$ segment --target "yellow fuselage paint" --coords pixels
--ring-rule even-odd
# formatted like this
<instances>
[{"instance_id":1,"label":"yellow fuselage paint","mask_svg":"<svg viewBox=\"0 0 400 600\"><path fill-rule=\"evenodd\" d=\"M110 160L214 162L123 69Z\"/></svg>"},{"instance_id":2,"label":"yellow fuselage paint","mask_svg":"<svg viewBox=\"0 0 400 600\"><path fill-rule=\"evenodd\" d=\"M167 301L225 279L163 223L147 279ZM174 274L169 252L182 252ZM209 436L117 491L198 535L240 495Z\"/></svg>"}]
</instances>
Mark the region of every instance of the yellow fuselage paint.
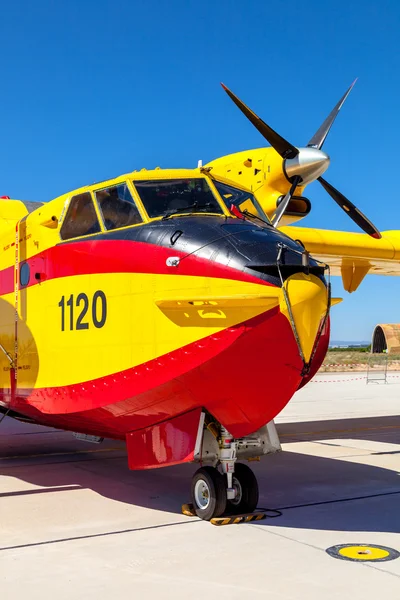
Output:
<instances>
[{"instance_id":1,"label":"yellow fuselage paint","mask_svg":"<svg viewBox=\"0 0 400 600\"><path fill-rule=\"evenodd\" d=\"M281 313L285 315L291 323L295 334L298 338L306 364L310 361L316 337L322 320L326 315L328 303L328 296L327 289L322 280L313 275L307 275L303 273L299 273L289 276L284 283L284 288L287 295L281 294L280 307Z\"/></svg>"},{"instance_id":2,"label":"yellow fuselage paint","mask_svg":"<svg viewBox=\"0 0 400 600\"><path fill-rule=\"evenodd\" d=\"M58 278L29 287L19 293L18 354L18 388L43 388L64 386L91 380L122 371L158 357L256 316L278 304L278 295L275 288L253 283L206 277L136 273L105 273ZM14 293L1 297L0 324L0 340L12 354L14 342ZM207 297L238 297L237 303L220 306L214 304L188 305L184 308L162 305L183 296L196 298ZM107 301L107 319L102 328L93 327L92 300L97 290L103 291ZM90 325L87 329L76 330L76 322L84 306L76 307L76 299L81 292L89 298L89 307L81 323ZM7 356L0 353L0 385L7 386L9 381ZM71 308L65 304L72 295L74 301L72 319L74 328L70 328ZM64 330L62 330L62 308L59 304L64 296ZM255 295L261 296L256 303L250 299ZM101 306L97 307L98 319Z\"/></svg>"}]
</instances>

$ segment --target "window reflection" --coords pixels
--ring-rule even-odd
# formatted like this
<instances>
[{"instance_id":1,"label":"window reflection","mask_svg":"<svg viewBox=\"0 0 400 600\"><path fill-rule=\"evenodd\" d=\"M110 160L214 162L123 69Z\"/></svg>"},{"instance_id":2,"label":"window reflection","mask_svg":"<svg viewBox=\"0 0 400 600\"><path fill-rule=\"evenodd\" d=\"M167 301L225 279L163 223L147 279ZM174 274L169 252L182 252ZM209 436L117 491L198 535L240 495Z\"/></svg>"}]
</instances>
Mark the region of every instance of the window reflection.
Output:
<instances>
[{"instance_id":1,"label":"window reflection","mask_svg":"<svg viewBox=\"0 0 400 600\"><path fill-rule=\"evenodd\" d=\"M139 181L137 180L133 182L138 192L146 210L150 218L165 216L169 214L207 213L218 214L222 214L223 210L213 194L205 178L195 178L191 179L153 180Z\"/></svg>"},{"instance_id":2,"label":"window reflection","mask_svg":"<svg viewBox=\"0 0 400 600\"><path fill-rule=\"evenodd\" d=\"M214 185L222 197L228 208L230 210L232 204L241 211L245 215L253 216L257 217L265 222L269 223L268 217L262 209L252 193L215 180L213 180Z\"/></svg>"},{"instance_id":3,"label":"window reflection","mask_svg":"<svg viewBox=\"0 0 400 600\"><path fill-rule=\"evenodd\" d=\"M98 202L103 219L104 225L107 230L125 227L141 223L142 219L129 189L126 183L121 184L100 190L94 193Z\"/></svg>"},{"instance_id":4,"label":"window reflection","mask_svg":"<svg viewBox=\"0 0 400 600\"><path fill-rule=\"evenodd\" d=\"M75 196L71 200L59 234L63 240L84 236L100 232L101 230L97 215L93 203L90 192L86 192Z\"/></svg>"}]
</instances>

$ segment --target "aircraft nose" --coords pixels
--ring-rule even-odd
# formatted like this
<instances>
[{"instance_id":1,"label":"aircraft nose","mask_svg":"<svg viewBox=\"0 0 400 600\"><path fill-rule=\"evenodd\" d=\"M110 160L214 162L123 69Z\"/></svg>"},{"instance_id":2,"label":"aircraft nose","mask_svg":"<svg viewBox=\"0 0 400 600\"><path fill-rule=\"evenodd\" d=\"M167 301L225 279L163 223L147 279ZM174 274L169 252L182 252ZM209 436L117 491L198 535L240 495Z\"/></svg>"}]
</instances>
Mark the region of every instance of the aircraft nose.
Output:
<instances>
[{"instance_id":1,"label":"aircraft nose","mask_svg":"<svg viewBox=\"0 0 400 600\"><path fill-rule=\"evenodd\" d=\"M299 148L299 154L294 158L284 160L284 169L286 177L290 181L295 176L300 176L302 179L301 185L307 184L313 181L323 174L329 166L330 160L329 156L324 152L318 149L310 147Z\"/></svg>"},{"instance_id":2,"label":"aircraft nose","mask_svg":"<svg viewBox=\"0 0 400 600\"><path fill-rule=\"evenodd\" d=\"M326 313L328 306L328 294L326 286L321 279L314 275L307 275L303 273L297 273L287 278L284 283L287 299L285 297L283 292L281 292L280 303L280 310L291 323L295 335L297 334L306 363L310 360L314 345L322 319Z\"/></svg>"}]
</instances>

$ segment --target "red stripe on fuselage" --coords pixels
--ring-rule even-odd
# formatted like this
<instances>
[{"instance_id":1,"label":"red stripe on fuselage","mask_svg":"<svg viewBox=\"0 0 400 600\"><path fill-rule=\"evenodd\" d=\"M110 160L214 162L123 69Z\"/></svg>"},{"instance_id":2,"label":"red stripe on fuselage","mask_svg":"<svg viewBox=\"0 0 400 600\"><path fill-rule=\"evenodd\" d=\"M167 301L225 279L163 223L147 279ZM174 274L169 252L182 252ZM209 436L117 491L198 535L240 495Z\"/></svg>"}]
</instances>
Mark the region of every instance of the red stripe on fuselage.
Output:
<instances>
[{"instance_id":1,"label":"red stripe on fuselage","mask_svg":"<svg viewBox=\"0 0 400 600\"><path fill-rule=\"evenodd\" d=\"M30 279L27 287L52 279L77 275L83 275L101 273L140 273L186 275L221 278L229 279L268 285L272 284L257 277L231 267L203 258L198 257L194 254L189 256L183 252L149 243L127 240L107 240L103 239L64 243L54 246L23 261L28 263L30 267ZM15 267L9 267L0 271L0 296L14 291L13 275ZM167 266L166 262L169 257L178 257L182 260L177 267ZM36 272L41 274L40 280L35 278Z\"/></svg>"},{"instance_id":2,"label":"red stripe on fuselage","mask_svg":"<svg viewBox=\"0 0 400 600\"><path fill-rule=\"evenodd\" d=\"M14 291L14 276L15 270L14 266L1 270L0 271L0 295L11 293Z\"/></svg>"}]
</instances>

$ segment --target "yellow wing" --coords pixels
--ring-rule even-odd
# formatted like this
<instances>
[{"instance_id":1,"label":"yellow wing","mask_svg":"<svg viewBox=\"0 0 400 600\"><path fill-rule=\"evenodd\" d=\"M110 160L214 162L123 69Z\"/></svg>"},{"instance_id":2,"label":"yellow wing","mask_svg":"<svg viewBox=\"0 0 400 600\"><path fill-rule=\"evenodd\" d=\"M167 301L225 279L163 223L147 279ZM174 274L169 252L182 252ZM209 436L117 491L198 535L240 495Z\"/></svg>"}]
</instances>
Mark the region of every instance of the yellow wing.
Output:
<instances>
[{"instance_id":1,"label":"yellow wing","mask_svg":"<svg viewBox=\"0 0 400 600\"><path fill-rule=\"evenodd\" d=\"M332 275L341 275L345 291L354 292L367 274L393 275L400 276L400 231L390 231L382 232L382 239L376 240L366 234L363 234L289 226L280 228L281 231L295 240L300 240L313 257L330 265Z\"/></svg>"}]
</instances>

